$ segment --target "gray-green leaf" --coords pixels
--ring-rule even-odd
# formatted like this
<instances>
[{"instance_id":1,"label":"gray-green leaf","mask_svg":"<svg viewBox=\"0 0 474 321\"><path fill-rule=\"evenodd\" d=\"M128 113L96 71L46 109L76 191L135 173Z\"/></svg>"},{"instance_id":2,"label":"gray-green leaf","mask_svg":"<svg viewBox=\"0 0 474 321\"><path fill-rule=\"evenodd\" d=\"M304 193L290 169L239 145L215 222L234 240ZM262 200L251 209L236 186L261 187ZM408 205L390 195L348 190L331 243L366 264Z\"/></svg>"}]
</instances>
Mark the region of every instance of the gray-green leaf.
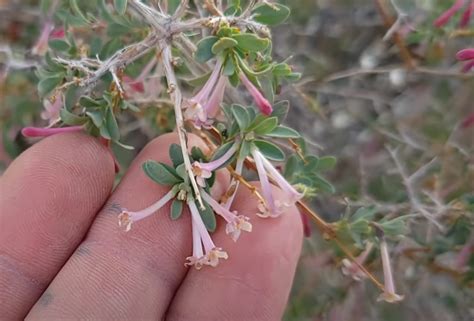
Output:
<instances>
[{"instance_id":1,"label":"gray-green leaf","mask_svg":"<svg viewBox=\"0 0 474 321\"><path fill-rule=\"evenodd\" d=\"M282 161L286 158L284 153L279 147L272 143L266 141L260 140L254 140L254 144L265 157L271 160L278 161Z\"/></svg>"},{"instance_id":2,"label":"gray-green leaf","mask_svg":"<svg viewBox=\"0 0 474 321\"><path fill-rule=\"evenodd\" d=\"M114 0L114 5L117 11L120 15L124 15L126 11L127 7L128 0Z\"/></svg>"},{"instance_id":3,"label":"gray-green leaf","mask_svg":"<svg viewBox=\"0 0 474 321\"><path fill-rule=\"evenodd\" d=\"M170 216L172 220L176 220L181 216L183 209L183 201L182 201L175 199L174 199L171 205L171 209Z\"/></svg>"},{"instance_id":4,"label":"gray-green leaf","mask_svg":"<svg viewBox=\"0 0 474 321\"><path fill-rule=\"evenodd\" d=\"M162 185L172 186L182 182L181 178L175 174L170 171L167 167L162 164L152 160L150 160L145 162L142 166L143 170L147 175L149 177L154 181Z\"/></svg>"},{"instance_id":5,"label":"gray-green leaf","mask_svg":"<svg viewBox=\"0 0 474 321\"><path fill-rule=\"evenodd\" d=\"M195 53L195 59L199 62L204 63L214 57L214 53L212 52L212 48L214 44L218 41L219 37L211 36L209 37L204 38L197 43L197 50Z\"/></svg>"}]
</instances>

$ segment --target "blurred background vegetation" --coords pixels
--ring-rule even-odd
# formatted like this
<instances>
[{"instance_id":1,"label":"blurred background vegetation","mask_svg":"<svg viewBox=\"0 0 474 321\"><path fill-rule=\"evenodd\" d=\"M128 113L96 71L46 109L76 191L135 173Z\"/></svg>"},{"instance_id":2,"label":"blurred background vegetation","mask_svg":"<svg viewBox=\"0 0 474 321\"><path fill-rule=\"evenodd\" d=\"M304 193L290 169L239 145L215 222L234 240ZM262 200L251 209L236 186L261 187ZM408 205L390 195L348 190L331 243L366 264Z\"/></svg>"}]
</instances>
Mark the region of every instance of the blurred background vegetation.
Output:
<instances>
[{"instance_id":1,"label":"blurred background vegetation","mask_svg":"<svg viewBox=\"0 0 474 321\"><path fill-rule=\"evenodd\" d=\"M280 96L292 101L288 123L306 135L309 148L323 155L336 155L338 164L329 177L338 190L332 195L320 195L313 204L321 216L334 223L361 206L375 206L379 216L393 217L426 211L444 223L445 229L440 231L426 220L410 221L407 236L393 240L393 258L396 281L406 300L396 305L377 302L378 290L368 281L356 282L343 275L340 269L342 256L338 249L325 242L317 229L306 242L284 320L415 320L470 321L474 319L474 254L473 214L474 206L474 75L461 73L461 66L455 59L456 52L473 44L474 35L473 22L466 28L459 29L457 16L444 28L433 28L433 20L453 2L448 0L288 0L284 2L294 11L289 22L273 29L274 55L279 60L287 59L303 76L300 81L281 88ZM32 69L40 60L29 52L38 37L41 22L37 1L13 0L0 0L0 171L30 144L19 132L24 125L43 124L40 115L43 107L36 92L37 79ZM146 110L143 119L132 121L122 129L127 143L139 147L158 134L172 129L172 113L166 108ZM138 149L133 152L117 151L121 163L125 168ZM368 268L381 278L380 261L369 258ZM459 265L459 254L467 245L470 256L464 265ZM398 16L399 27L388 31Z\"/></svg>"}]
</instances>

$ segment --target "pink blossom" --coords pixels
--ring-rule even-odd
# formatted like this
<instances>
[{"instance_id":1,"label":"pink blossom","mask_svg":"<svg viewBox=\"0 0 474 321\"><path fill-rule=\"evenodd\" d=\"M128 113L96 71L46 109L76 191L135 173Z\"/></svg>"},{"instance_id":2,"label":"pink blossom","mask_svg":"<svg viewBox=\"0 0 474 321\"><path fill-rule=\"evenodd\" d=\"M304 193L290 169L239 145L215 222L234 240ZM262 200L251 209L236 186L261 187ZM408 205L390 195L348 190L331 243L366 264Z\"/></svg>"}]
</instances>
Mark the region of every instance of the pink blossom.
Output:
<instances>
[{"instance_id":1,"label":"pink blossom","mask_svg":"<svg viewBox=\"0 0 474 321\"><path fill-rule=\"evenodd\" d=\"M207 230L196 205L193 200L188 200L187 204L190 210L192 218L192 228L193 248L193 252L192 256L188 257L185 265L190 266L195 266L196 269L201 269L205 265L216 267L219 263L219 259L227 259L228 257L227 253L220 248L216 247Z\"/></svg>"},{"instance_id":2,"label":"pink blossom","mask_svg":"<svg viewBox=\"0 0 474 321\"><path fill-rule=\"evenodd\" d=\"M142 210L135 212L130 211L123 209L119 216L119 226L124 227L127 232L131 229L133 223L142 220L155 213L165 205L176 195L177 191L176 189L172 189L160 199L148 207Z\"/></svg>"},{"instance_id":3,"label":"pink blossom","mask_svg":"<svg viewBox=\"0 0 474 321\"><path fill-rule=\"evenodd\" d=\"M463 14L460 21L460 27L465 28L463 27L467 27L469 23L472 16L472 14L474 10L474 0L472 0L470 4L463 13Z\"/></svg>"},{"instance_id":4,"label":"pink blossom","mask_svg":"<svg viewBox=\"0 0 474 321\"><path fill-rule=\"evenodd\" d=\"M55 97L53 97L49 99L45 99L43 103L44 109L41 114L41 118L45 120L48 120L50 124L51 124L57 121L60 117L60 111L63 106L63 99L62 95L58 95ZM52 99L53 101L50 100Z\"/></svg>"},{"instance_id":5,"label":"pink blossom","mask_svg":"<svg viewBox=\"0 0 474 321\"><path fill-rule=\"evenodd\" d=\"M205 187L206 185L206 179L208 179L212 176L212 172L219 168L229 160L235 153L237 149L236 144L233 144L226 153L219 158L215 160L208 163L194 162L192 166L193 167L193 171L196 176L196 181L200 186Z\"/></svg>"},{"instance_id":6,"label":"pink blossom","mask_svg":"<svg viewBox=\"0 0 474 321\"><path fill-rule=\"evenodd\" d=\"M51 39L61 39L65 37L65 29L63 27L59 27L52 30L49 37Z\"/></svg>"},{"instance_id":7,"label":"pink blossom","mask_svg":"<svg viewBox=\"0 0 474 321\"><path fill-rule=\"evenodd\" d=\"M470 258L474 253L474 236L472 236L461 249L457 256L456 257L456 261L455 265L457 270L463 270L467 268L468 262Z\"/></svg>"},{"instance_id":8,"label":"pink blossom","mask_svg":"<svg viewBox=\"0 0 474 321\"><path fill-rule=\"evenodd\" d=\"M32 54L41 56L45 55L48 49L48 43L50 34L54 27L54 25L50 22L46 22L43 27L41 31L40 35L35 44L32 50Z\"/></svg>"},{"instance_id":9,"label":"pink blossom","mask_svg":"<svg viewBox=\"0 0 474 321\"><path fill-rule=\"evenodd\" d=\"M462 69L463 72L468 72L474 68L474 48L469 48L461 50L456 54L456 58L461 61L465 61L465 63Z\"/></svg>"},{"instance_id":10,"label":"pink blossom","mask_svg":"<svg viewBox=\"0 0 474 321\"><path fill-rule=\"evenodd\" d=\"M251 232L252 230L252 226L247 216L237 215L237 212L232 212L227 209L215 200L208 194L203 190L201 190L202 197L211 207L217 214L224 218L227 223L226 228L226 234L230 235L234 241L237 241L242 231Z\"/></svg>"},{"instance_id":11,"label":"pink blossom","mask_svg":"<svg viewBox=\"0 0 474 321\"><path fill-rule=\"evenodd\" d=\"M396 292L390 258L388 250L388 246L383 236L381 239L380 246L381 255L383 271L384 275L384 292L379 296L378 301L385 301L390 303L394 303L403 300L404 296L402 295L398 295Z\"/></svg>"},{"instance_id":12,"label":"pink blossom","mask_svg":"<svg viewBox=\"0 0 474 321\"><path fill-rule=\"evenodd\" d=\"M465 129L470 127L473 126L474 126L474 112L472 112L466 117L465 117L461 123L461 128Z\"/></svg>"},{"instance_id":13,"label":"pink blossom","mask_svg":"<svg viewBox=\"0 0 474 321\"><path fill-rule=\"evenodd\" d=\"M270 103L255 86L247 77L242 71L240 74L240 79L253 98L257 106L263 115L270 115L273 111L272 105Z\"/></svg>"},{"instance_id":14,"label":"pink blossom","mask_svg":"<svg viewBox=\"0 0 474 321\"><path fill-rule=\"evenodd\" d=\"M70 126L72 127L50 128L26 127L22 129L22 135L26 137L46 137L54 135L61 133L74 132L82 131L84 127L80 126Z\"/></svg>"},{"instance_id":15,"label":"pink blossom","mask_svg":"<svg viewBox=\"0 0 474 321\"><path fill-rule=\"evenodd\" d=\"M222 61L218 60L207 82L197 94L191 98L185 100L182 107L185 108L184 117L187 120L191 121L196 128L207 127L213 123L212 118L216 117L224 97L225 89L227 80L222 74Z\"/></svg>"},{"instance_id":16,"label":"pink blossom","mask_svg":"<svg viewBox=\"0 0 474 321\"><path fill-rule=\"evenodd\" d=\"M143 94L145 91L145 87L143 81L136 80L126 75L122 78L125 88L126 92L130 92L129 91L141 93Z\"/></svg>"},{"instance_id":17,"label":"pink blossom","mask_svg":"<svg viewBox=\"0 0 474 321\"><path fill-rule=\"evenodd\" d=\"M367 242L366 247L362 253L356 258L356 263L351 261L347 259L343 259L342 261L343 267L342 266L342 271L344 275L351 276L354 280L359 281L364 278L366 278L366 274L360 269L359 265L363 265L367 259L372 250L373 246L373 242Z\"/></svg>"},{"instance_id":18,"label":"pink blossom","mask_svg":"<svg viewBox=\"0 0 474 321\"><path fill-rule=\"evenodd\" d=\"M465 6L466 0L456 0L452 6L441 14L434 22L433 25L438 28L443 26L447 24L455 14L459 11ZM461 17L460 23L460 27L466 27L468 24L472 15L474 8L474 0L471 0L470 3L464 11Z\"/></svg>"},{"instance_id":19,"label":"pink blossom","mask_svg":"<svg viewBox=\"0 0 474 321\"><path fill-rule=\"evenodd\" d=\"M456 54L456 57L457 59L462 61L474 59L474 48L469 48L461 50Z\"/></svg>"},{"instance_id":20,"label":"pink blossom","mask_svg":"<svg viewBox=\"0 0 474 321\"><path fill-rule=\"evenodd\" d=\"M51 21L47 21L44 25L41 32L39 37L36 42L32 50L32 54L41 56L45 55L48 49L48 43L50 39L60 39L65 37L65 32L64 28L60 28L54 29L54 25Z\"/></svg>"},{"instance_id":21,"label":"pink blossom","mask_svg":"<svg viewBox=\"0 0 474 321\"><path fill-rule=\"evenodd\" d=\"M257 169L262 188L262 193L265 200L266 204L260 204L259 208L260 212L258 215L262 217L276 217L282 214L284 210L292 206L303 197L303 194L298 192L263 155L258 149L254 148L251 152ZM283 196L276 200L272 194L272 190L269 178L271 178L274 182L283 192Z\"/></svg>"},{"instance_id":22,"label":"pink blossom","mask_svg":"<svg viewBox=\"0 0 474 321\"><path fill-rule=\"evenodd\" d=\"M137 96L137 94L141 95L154 96L158 89L155 82L148 79L150 76L152 71L157 65L158 59L155 57L151 59L136 78L132 78L127 75L123 76L123 80L125 91L127 94L127 96L133 97Z\"/></svg>"}]
</instances>

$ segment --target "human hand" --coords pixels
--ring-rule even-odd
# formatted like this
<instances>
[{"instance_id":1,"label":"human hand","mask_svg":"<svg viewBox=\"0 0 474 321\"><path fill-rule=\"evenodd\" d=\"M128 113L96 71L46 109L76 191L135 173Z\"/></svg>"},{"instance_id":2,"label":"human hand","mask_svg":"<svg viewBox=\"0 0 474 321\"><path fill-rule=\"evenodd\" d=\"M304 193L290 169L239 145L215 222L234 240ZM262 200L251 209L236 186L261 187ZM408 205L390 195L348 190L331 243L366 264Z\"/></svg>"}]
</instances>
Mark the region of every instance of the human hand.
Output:
<instances>
[{"instance_id":1,"label":"human hand","mask_svg":"<svg viewBox=\"0 0 474 321\"><path fill-rule=\"evenodd\" d=\"M15 320L25 318L29 320L204 320L260 321L281 319L289 293L302 242L302 227L296 208L290 208L287 213L276 219L263 219L256 217L257 202L247 189L241 188L234 203L237 210L251 218L254 232L244 234L236 244L225 233L222 222L218 222L218 230L213 235L213 240L228 252L230 258L215 268L205 267L200 271L184 266L185 258L191 254L192 246L190 216L185 214L178 221L171 221L167 206L151 217L138 223L127 233L117 226L117 206L133 209L146 207L167 190L151 181L142 171L141 164L148 159L166 162L169 145L178 141L174 134L164 135L154 140L140 153L117 188L111 194L114 178L114 162L108 151L94 139L82 134L64 134L50 137L33 146L14 161L0 179L0 320ZM226 177L219 177L220 186L225 186ZM191 145L201 144L196 138L191 138Z\"/></svg>"}]
</instances>

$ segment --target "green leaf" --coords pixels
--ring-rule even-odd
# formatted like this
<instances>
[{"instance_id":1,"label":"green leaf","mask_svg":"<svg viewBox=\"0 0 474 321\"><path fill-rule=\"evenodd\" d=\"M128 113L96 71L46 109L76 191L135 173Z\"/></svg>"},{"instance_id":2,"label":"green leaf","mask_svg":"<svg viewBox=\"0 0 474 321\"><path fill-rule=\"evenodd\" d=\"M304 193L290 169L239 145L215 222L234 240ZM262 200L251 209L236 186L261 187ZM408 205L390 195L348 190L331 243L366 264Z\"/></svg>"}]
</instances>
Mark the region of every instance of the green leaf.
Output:
<instances>
[{"instance_id":1,"label":"green leaf","mask_svg":"<svg viewBox=\"0 0 474 321\"><path fill-rule=\"evenodd\" d=\"M184 159L182 154L182 150L179 144L171 144L169 150L169 154L174 167L178 167L180 165L184 163Z\"/></svg>"},{"instance_id":2,"label":"green leaf","mask_svg":"<svg viewBox=\"0 0 474 321\"><path fill-rule=\"evenodd\" d=\"M78 116L70 112L64 108L63 107L60 111L60 117L61 119L65 124L74 126L77 125L82 125L86 123L87 122L87 118Z\"/></svg>"},{"instance_id":3,"label":"green leaf","mask_svg":"<svg viewBox=\"0 0 474 321\"><path fill-rule=\"evenodd\" d=\"M179 6L181 2L181 0L168 0L168 10L169 14L173 14Z\"/></svg>"},{"instance_id":4,"label":"green leaf","mask_svg":"<svg viewBox=\"0 0 474 321\"><path fill-rule=\"evenodd\" d=\"M232 38L225 37L221 37L217 42L215 42L211 49L212 53L214 54L218 54L222 52L223 50L235 47L238 44L237 41Z\"/></svg>"},{"instance_id":5,"label":"green leaf","mask_svg":"<svg viewBox=\"0 0 474 321\"><path fill-rule=\"evenodd\" d=\"M361 207L350 217L351 221L356 221L361 219L369 221L373 220L374 217L377 212L377 211L376 207Z\"/></svg>"},{"instance_id":6,"label":"green leaf","mask_svg":"<svg viewBox=\"0 0 474 321\"><path fill-rule=\"evenodd\" d=\"M270 44L270 40L268 39L264 39L260 38L254 34L249 33L246 33L242 34L234 35L232 38L237 41L238 45L239 48L245 51L256 52L262 51L266 49L269 45Z\"/></svg>"},{"instance_id":7,"label":"green leaf","mask_svg":"<svg viewBox=\"0 0 474 321\"><path fill-rule=\"evenodd\" d=\"M191 156L194 161L201 161L205 159L205 156L202 150L198 147L194 146L191 150Z\"/></svg>"},{"instance_id":8,"label":"green leaf","mask_svg":"<svg viewBox=\"0 0 474 321\"><path fill-rule=\"evenodd\" d=\"M279 123L281 123L285 120L289 110L289 102L286 100L282 101L280 101L274 104L273 107L273 111L271 115L272 116L277 117L279 121Z\"/></svg>"},{"instance_id":9,"label":"green leaf","mask_svg":"<svg viewBox=\"0 0 474 321\"><path fill-rule=\"evenodd\" d=\"M86 112L86 114L92 121L95 126L99 128L102 126L104 120L104 116L102 111L100 110L93 110L95 111L90 111Z\"/></svg>"},{"instance_id":10,"label":"green leaf","mask_svg":"<svg viewBox=\"0 0 474 321\"><path fill-rule=\"evenodd\" d=\"M41 97L44 97L51 92L58 86L60 85L63 80L64 76L65 75L61 74L59 76L42 79L38 84L38 92Z\"/></svg>"},{"instance_id":11,"label":"green leaf","mask_svg":"<svg viewBox=\"0 0 474 321\"><path fill-rule=\"evenodd\" d=\"M254 144L265 157L271 160L278 161L282 161L286 158L284 153L279 147L272 143L266 141L260 140L254 140Z\"/></svg>"},{"instance_id":12,"label":"green leaf","mask_svg":"<svg viewBox=\"0 0 474 321\"><path fill-rule=\"evenodd\" d=\"M300 161L297 155L291 155L290 158L289 156L285 165L284 172L284 176L288 179L292 177L293 175L298 169Z\"/></svg>"},{"instance_id":13,"label":"green leaf","mask_svg":"<svg viewBox=\"0 0 474 321\"><path fill-rule=\"evenodd\" d=\"M77 0L70 0L70 6L73 12L78 16L79 20L82 24L90 24L91 22L91 21L87 19L83 12L81 10L78 5Z\"/></svg>"},{"instance_id":14,"label":"green leaf","mask_svg":"<svg viewBox=\"0 0 474 321\"><path fill-rule=\"evenodd\" d=\"M235 143L234 141L230 141L220 146L214 153L210 161L214 161L218 159L224 155ZM232 156L228 161L220 166L221 169L223 167L227 165L233 158Z\"/></svg>"},{"instance_id":15,"label":"green leaf","mask_svg":"<svg viewBox=\"0 0 474 321\"><path fill-rule=\"evenodd\" d=\"M142 166L143 170L147 175L149 177L154 181L161 185L165 185L172 186L182 182L182 180L177 174L170 171L169 167L164 166L164 164L151 160L147 160Z\"/></svg>"},{"instance_id":16,"label":"green leaf","mask_svg":"<svg viewBox=\"0 0 474 321\"><path fill-rule=\"evenodd\" d=\"M67 51L70 47L69 43L64 40L60 39L53 39L48 42L49 47L57 51Z\"/></svg>"},{"instance_id":17,"label":"green leaf","mask_svg":"<svg viewBox=\"0 0 474 321\"><path fill-rule=\"evenodd\" d=\"M265 135L268 136L278 138L299 138L300 136L300 134L295 130L291 128L284 126L281 125L277 127L274 130L267 134Z\"/></svg>"},{"instance_id":18,"label":"green leaf","mask_svg":"<svg viewBox=\"0 0 474 321\"><path fill-rule=\"evenodd\" d=\"M100 128L99 130L100 136L108 140L110 140L111 139L110 134L106 126L105 125L104 123Z\"/></svg>"},{"instance_id":19,"label":"green leaf","mask_svg":"<svg viewBox=\"0 0 474 321\"><path fill-rule=\"evenodd\" d=\"M92 108L100 106L100 103L97 101L87 96L81 96L79 100L79 104L87 108Z\"/></svg>"},{"instance_id":20,"label":"green leaf","mask_svg":"<svg viewBox=\"0 0 474 321\"><path fill-rule=\"evenodd\" d=\"M117 11L120 15L124 15L126 13L127 5L128 1L126 0L114 0L114 5Z\"/></svg>"},{"instance_id":21,"label":"green leaf","mask_svg":"<svg viewBox=\"0 0 474 321\"><path fill-rule=\"evenodd\" d=\"M300 78L301 80L302 74L297 72L293 72L285 76L285 79L290 82L298 81Z\"/></svg>"},{"instance_id":22,"label":"green leaf","mask_svg":"<svg viewBox=\"0 0 474 321\"><path fill-rule=\"evenodd\" d=\"M219 38L214 36L210 36L202 39L197 43L197 50L195 53L195 58L198 62L203 63L207 62L209 60L214 57L214 53L212 52L212 48L215 43L219 40Z\"/></svg>"},{"instance_id":23,"label":"green leaf","mask_svg":"<svg viewBox=\"0 0 474 321\"><path fill-rule=\"evenodd\" d=\"M319 190L331 193L335 193L335 189L333 185L325 179L318 175L314 175L316 176L313 179L314 187L318 188Z\"/></svg>"},{"instance_id":24,"label":"green leaf","mask_svg":"<svg viewBox=\"0 0 474 321\"><path fill-rule=\"evenodd\" d=\"M241 145L241 147L239 152L239 156L237 156L241 159L245 159L248 155L249 156L251 152L251 147L252 145L250 141L244 140Z\"/></svg>"},{"instance_id":25,"label":"green leaf","mask_svg":"<svg viewBox=\"0 0 474 321\"><path fill-rule=\"evenodd\" d=\"M256 7L252 12L255 15L254 20L260 23L271 26L277 25L283 22L289 17L290 13L290 9L283 5L279 4L275 4L263 4Z\"/></svg>"},{"instance_id":26,"label":"green leaf","mask_svg":"<svg viewBox=\"0 0 474 321\"><path fill-rule=\"evenodd\" d=\"M249 125L250 121L250 117L247 111L243 106L237 104L233 104L231 108L232 113L235 119L236 120L241 131L245 131Z\"/></svg>"},{"instance_id":27,"label":"green leaf","mask_svg":"<svg viewBox=\"0 0 474 321\"><path fill-rule=\"evenodd\" d=\"M335 157L331 156L326 156L319 158L319 160L315 169L315 170L320 171L324 171L332 169L336 164L337 160Z\"/></svg>"},{"instance_id":28,"label":"green leaf","mask_svg":"<svg viewBox=\"0 0 474 321\"><path fill-rule=\"evenodd\" d=\"M120 139L120 134L118 124L114 115L111 108L108 108L107 110L105 119L106 123L107 129L112 140L117 141Z\"/></svg>"},{"instance_id":29,"label":"green leaf","mask_svg":"<svg viewBox=\"0 0 474 321\"><path fill-rule=\"evenodd\" d=\"M52 0L41 0L40 4L40 8L41 12L45 15L49 12L49 8L50 9L52 4Z\"/></svg>"},{"instance_id":30,"label":"green leaf","mask_svg":"<svg viewBox=\"0 0 474 321\"><path fill-rule=\"evenodd\" d=\"M273 131L278 125L278 118L276 117L268 117L258 124L253 130L256 135L266 135Z\"/></svg>"},{"instance_id":31,"label":"green leaf","mask_svg":"<svg viewBox=\"0 0 474 321\"><path fill-rule=\"evenodd\" d=\"M182 201L175 199L174 199L171 205L171 207L170 216L172 220L177 220L181 216L183 209L183 201Z\"/></svg>"},{"instance_id":32,"label":"green leaf","mask_svg":"<svg viewBox=\"0 0 474 321\"><path fill-rule=\"evenodd\" d=\"M406 220L410 217L412 217L412 215L404 215L385 222L379 224L382 228L384 232L387 236L395 237L401 235L405 235L407 232L408 226L407 228Z\"/></svg>"},{"instance_id":33,"label":"green leaf","mask_svg":"<svg viewBox=\"0 0 474 321\"><path fill-rule=\"evenodd\" d=\"M214 232L216 228L216 219L215 215L213 211L209 205L205 203L205 209L203 210L198 206L201 217L206 227L209 232Z\"/></svg>"},{"instance_id":34,"label":"green leaf","mask_svg":"<svg viewBox=\"0 0 474 321\"><path fill-rule=\"evenodd\" d=\"M64 96L65 96L65 100L64 105L67 110L71 111L75 105L77 101L77 97L78 87L74 86L72 86L68 88Z\"/></svg>"},{"instance_id":35,"label":"green leaf","mask_svg":"<svg viewBox=\"0 0 474 321\"><path fill-rule=\"evenodd\" d=\"M273 69L273 75L278 76L287 76L291 74L292 73L292 69L291 68L288 64L284 63L279 63L281 64L276 64Z\"/></svg>"},{"instance_id":36,"label":"green leaf","mask_svg":"<svg viewBox=\"0 0 474 321\"><path fill-rule=\"evenodd\" d=\"M233 57L228 57L228 58L225 63L223 70L223 75L228 76L230 76L234 74L236 70L234 62L232 58Z\"/></svg>"}]
</instances>

